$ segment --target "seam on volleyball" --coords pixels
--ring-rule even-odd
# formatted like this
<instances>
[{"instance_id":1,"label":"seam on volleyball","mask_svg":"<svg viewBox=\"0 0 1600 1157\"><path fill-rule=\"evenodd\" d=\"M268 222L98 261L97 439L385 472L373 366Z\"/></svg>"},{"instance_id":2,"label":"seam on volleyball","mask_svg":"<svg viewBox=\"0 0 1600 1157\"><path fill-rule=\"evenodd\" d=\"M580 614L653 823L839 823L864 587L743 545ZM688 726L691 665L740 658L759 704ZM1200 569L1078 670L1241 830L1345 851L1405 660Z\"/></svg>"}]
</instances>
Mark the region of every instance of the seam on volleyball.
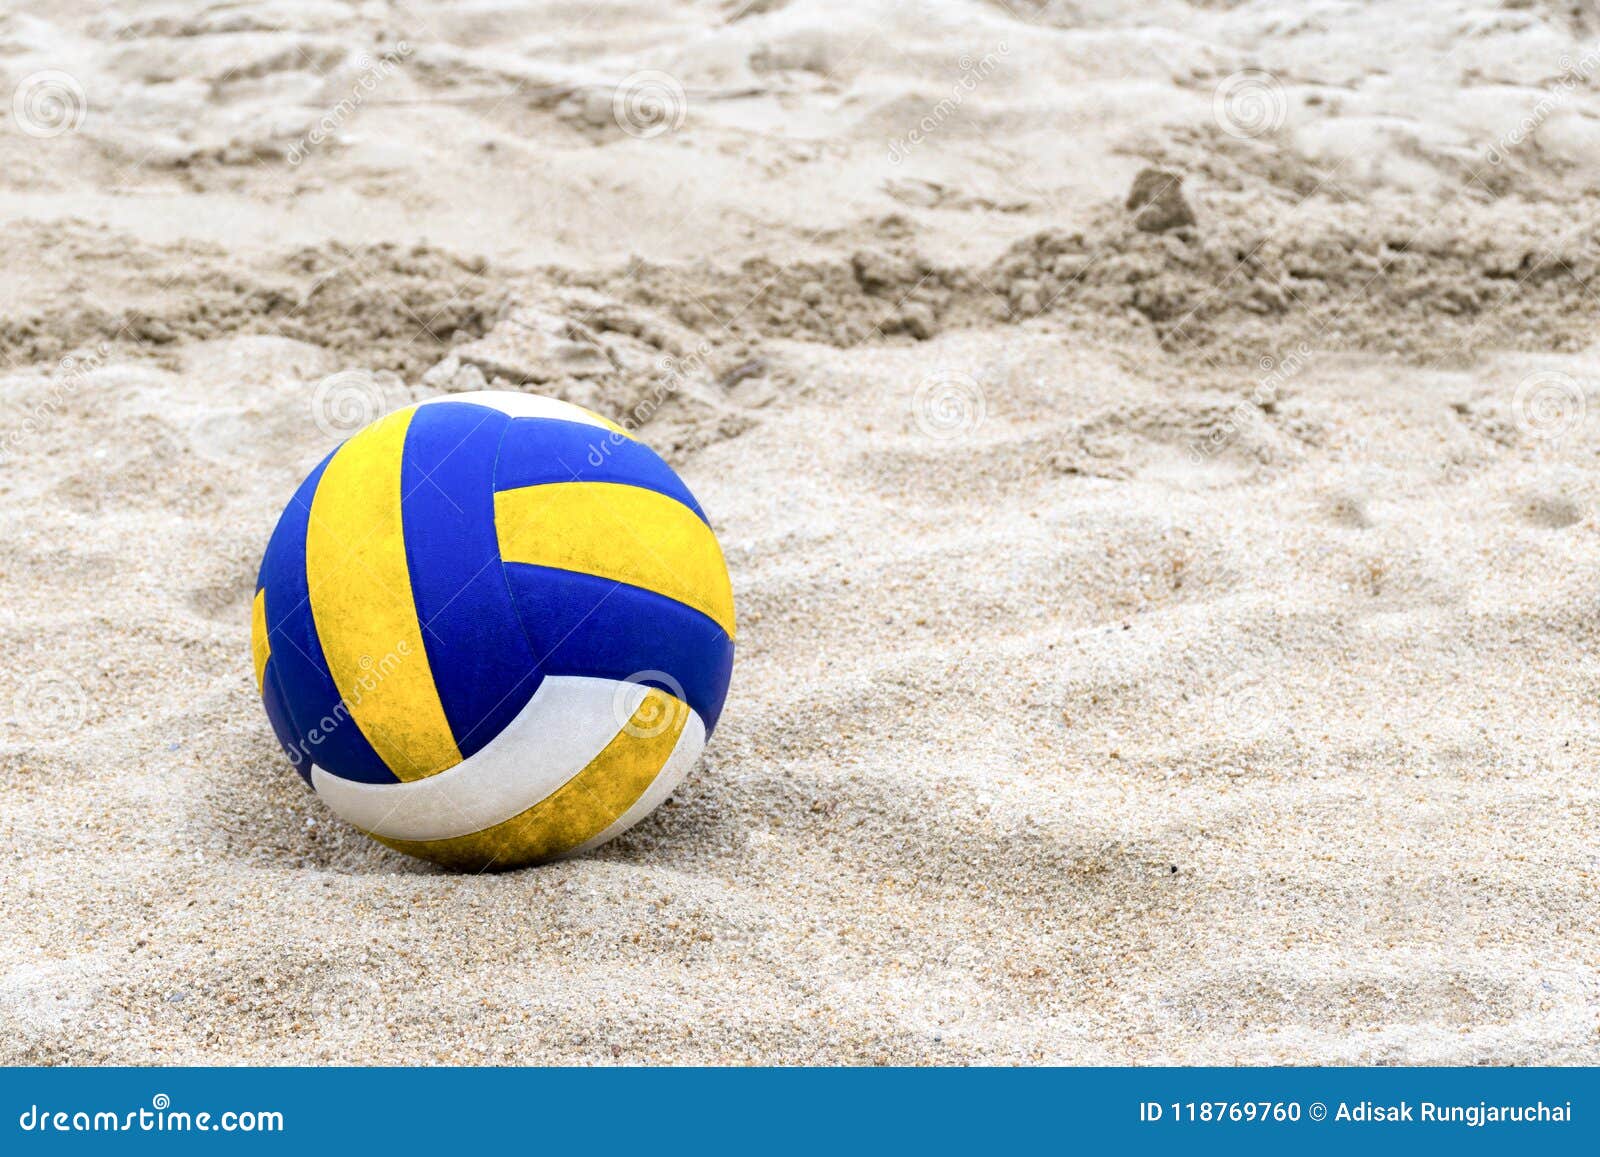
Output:
<instances>
[{"instance_id":1,"label":"seam on volleyball","mask_svg":"<svg viewBox=\"0 0 1600 1157\"><path fill-rule=\"evenodd\" d=\"M602 505L606 507L614 523L665 570L676 578L687 588L695 590L695 584L690 583L682 574L673 567L641 536L630 526L627 520L621 517L608 496L610 492L602 490L598 492ZM731 577L727 571L725 556L722 555L720 543L708 517L695 511L679 500L669 495L663 496L687 510L706 526L711 538L729 585L729 608L732 613L732 621L736 623L736 608L732 600ZM664 596L711 619L731 642L734 634L700 608L669 595ZM615 580L636 589L647 590L651 588L621 580ZM571 467L558 458L570 472ZM568 568L550 568L563 570Z\"/></svg>"},{"instance_id":2,"label":"seam on volleyball","mask_svg":"<svg viewBox=\"0 0 1600 1157\"><path fill-rule=\"evenodd\" d=\"M640 685L646 693L657 692L683 708L685 719L672 746L638 794L619 811L607 809L603 800L584 778L594 763L626 730L626 725L621 726L602 749L591 757L568 778L539 798L521 806L511 813L480 828L448 836L428 837L403 837L381 836L386 839L398 839L407 843L433 844L483 835L516 820L544 804L564 790L574 787L583 793L609 817L599 830L588 838L547 858L558 859L573 854L581 847L592 842L615 826L655 785L681 747L688 730L688 720L693 717L702 728L701 751L704 747L703 722L693 708L670 693L657 688ZM647 817L648 813L635 818L635 824ZM457 815L465 818L464 813L457 807ZM389 809L384 818L392 815L395 809ZM374 830L366 829L375 835L382 835ZM684 775L691 768L684 767Z\"/></svg>"},{"instance_id":3,"label":"seam on volleyball","mask_svg":"<svg viewBox=\"0 0 1600 1157\"><path fill-rule=\"evenodd\" d=\"M736 642L723 625L702 609L673 596L653 588L584 571L542 563L516 562L507 563L502 560L502 569L512 565L559 574L574 575L610 582L613 590L623 587L666 601L693 613L710 622L730 645L737 646Z\"/></svg>"},{"instance_id":4,"label":"seam on volleyball","mask_svg":"<svg viewBox=\"0 0 1600 1157\"><path fill-rule=\"evenodd\" d=\"M326 675L335 692L333 702L307 726L302 717L304 713L295 711L288 696L283 696L284 708L296 733L296 741L303 745L309 732L317 730L321 721L342 708L346 713L345 719L372 753L375 760L397 783L402 781L377 751L371 739L350 714L327 659L310 603L310 579L306 541L311 531L314 498L326 480L328 467L344 442L326 455L314 470L318 480L302 505L306 514L305 536L298 544L300 570L307 594L281 617L276 628L269 622L269 638L276 632L315 670ZM282 621L297 614L304 607L306 611L307 637L298 640ZM286 687L280 676L278 685L281 694ZM298 487L292 502L299 501Z\"/></svg>"},{"instance_id":5,"label":"seam on volleyball","mask_svg":"<svg viewBox=\"0 0 1600 1157\"><path fill-rule=\"evenodd\" d=\"M505 563L499 552L498 535L496 535L496 561L499 565L502 579L506 586L507 596L517 628L522 633L529 655L537 655L536 649L531 639L528 635L509 578L505 570ZM491 469L491 501L496 489L496 483L506 437L511 429L511 422L508 421L496 446L494 459ZM524 676L502 695L483 717L474 724L474 728L481 725L486 718L493 713L522 686L528 676ZM536 657L533 666L528 674L537 674L542 682L544 675L543 664L548 655ZM565 642L567 637L587 620L600 605L604 603L605 597L586 615L557 644L557 648ZM395 806L382 818L386 820L400 805L398 801ZM462 814L459 807L451 800L447 800L458 814ZM491 860L482 870L486 870L495 862ZM608 592L605 598L609 598L610 590Z\"/></svg>"},{"instance_id":6,"label":"seam on volleyball","mask_svg":"<svg viewBox=\"0 0 1600 1157\"><path fill-rule=\"evenodd\" d=\"M421 481L408 490L404 486L404 463L405 447L410 438L410 424L409 420L405 438L402 439L401 454L401 467L398 473L400 484L399 504L401 524L401 543L403 556L407 569L407 579L408 591L414 616L418 624L423 659L429 662L429 671L430 679L434 684L435 695L438 696L437 681L432 679L432 666L427 655L427 635L432 632L427 621L423 620L417 610L415 602L415 586L410 582L411 568L411 547L409 537L405 531L404 508L406 498L420 489L423 484L432 485L441 492L452 505L456 505L453 499L434 481L433 476L441 465L458 451L483 424L490 419L487 415L453 445L449 451L434 465L433 469L424 472ZM403 745L395 745L400 754L411 768L420 770L404 749ZM356 560L374 581L382 585L375 575L372 575L370 570L357 556ZM352 711L351 718L357 728L365 737L366 731L361 722L355 718ZM373 532L370 528L357 543L358 547L372 537ZM408 409L413 411L413 420L419 403L413 403L409 406L393 412L398 413ZM453 729L451 729L451 737L456 746L458 755L460 755L460 746L454 735ZM329 455L329 462L335 456L345 443L344 442ZM307 509L308 519L308 525L313 513L309 504ZM309 572L307 578L308 602L310 588L309 577ZM381 727L373 724L374 728L383 734ZM317 490L320 490L323 480L319 479ZM450 726L447 713L445 719L447 728ZM396 778L401 779L391 767L391 773L396 774ZM313 610L313 629L315 629L314 616L314 607ZM349 554L354 555L354 547ZM428 778L425 774L419 778ZM498 444L497 446L497 463L498 461ZM390 591L391 598L395 592ZM370 745L371 737L367 736ZM321 650L320 637L318 641ZM336 683L336 691L339 690ZM456 592L458 596L460 591Z\"/></svg>"},{"instance_id":7,"label":"seam on volleyball","mask_svg":"<svg viewBox=\"0 0 1600 1157\"><path fill-rule=\"evenodd\" d=\"M393 411L343 442L329 457L329 464L359 436L382 422L391 421L401 414L407 414L405 435L401 438L400 457L396 470L397 510L400 520L401 558L406 568L406 591L418 629L421 658L428 667L429 681L433 683L431 663L428 659L425 636L428 629L416 613L414 591L410 579L409 545L406 540L403 510L406 497L420 488L423 483L432 484L432 471L424 473L422 482L408 491L404 484L404 455L418 404L414 403ZM336 693L357 730L366 738L381 762L388 766L387 759L377 750L378 746L368 728L379 736L405 763L410 770L420 773L417 778L425 778L435 772L424 772L404 744L391 737L376 720L359 718L333 673L331 663L326 662L326 647L321 638L321 627L316 621L316 604L311 598L310 553L308 547L303 550L307 583L307 601L310 605L312 629L317 638L318 649L323 653L328 672L333 679ZM392 599L400 598L400 594L382 580L360 555L359 548L372 539L382 525L381 520L366 528L354 547L346 547L341 567L353 562L366 573L368 579ZM326 470L313 493L312 502L308 507L308 542L315 517L315 500L326 480ZM441 463L460 448L470 436L470 431L441 459ZM403 781L397 770L391 766L390 772ZM459 763L460 751L457 745L456 752ZM436 684L433 690L437 698Z\"/></svg>"},{"instance_id":8,"label":"seam on volleyball","mask_svg":"<svg viewBox=\"0 0 1600 1157\"><path fill-rule=\"evenodd\" d=\"M529 636L507 572L496 523L492 528L494 532L495 555L501 577L517 628L522 635L529 655L538 655L532 640ZM506 425L496 447L494 461L491 468L490 489L491 521L495 520L494 498L498 491L499 470L506 440L517 418L512 418ZM535 659L534 670L543 679L543 657ZM492 710L497 710L501 703L497 703Z\"/></svg>"},{"instance_id":9,"label":"seam on volleyball","mask_svg":"<svg viewBox=\"0 0 1600 1157\"><path fill-rule=\"evenodd\" d=\"M535 667L542 667L544 660L570 638L572 634L588 620L610 596L618 586L623 585L619 583L613 582L613 586L608 589L606 595L602 597L600 601L596 603L594 607L581 618L555 645L550 651L536 661ZM547 798L563 788L575 778L582 773L583 768L579 768L571 777L556 788L544 798ZM397 801L394 807L389 810L384 816L380 818L379 823L386 821L388 817L394 814L394 811L398 809L401 805L400 801ZM464 815L458 805L446 796L445 798L456 811L458 815ZM488 862L480 871L486 871L497 861L498 856ZM511 692L507 692L507 695L502 697L492 710L495 709L508 698ZM579 787L592 795L592 791L589 790L586 785L580 784ZM528 806L537 806L537 803L544 801L542 799ZM521 620L520 614L517 615L520 628ZM533 649L532 645L530 640L529 647L531 653ZM366 829L366 830L375 832L375 829ZM413 782L423 782L422 780ZM619 725L619 733L621 729ZM525 639L526 635L524 631ZM520 680L518 685L520 686Z\"/></svg>"},{"instance_id":10,"label":"seam on volleyball","mask_svg":"<svg viewBox=\"0 0 1600 1157\"><path fill-rule=\"evenodd\" d=\"M523 678L514 683L512 688L508 689L494 705L484 717L479 719L468 732L469 734L478 727L504 703L517 689L521 687L526 679L526 674ZM491 467L491 501L492 499L495 474L497 474L501 452L506 434L510 427L510 423L508 421L504 429L503 427L501 438L497 441L494 460ZM460 449L471 436L477 429L481 428L483 421L490 420L486 417L481 421L463 438L437 463L435 469L456 452ZM401 500L402 506L402 536L408 556L408 567L409 565L409 552L410 548L409 541L404 533L404 516L403 511L404 501L407 492L402 490ZM464 819L465 815L457 803L446 794L443 798L456 813ZM515 603L513 599L512 604L512 610L513 616L517 621L518 629L522 631L526 641L526 633L522 627L520 615L517 612ZM500 563L501 567L502 580L507 582L508 599L510 595L510 590L509 581L505 579L504 572L503 563L498 556L498 541L496 541L496 555L495 562ZM397 801L395 808L391 808L389 812L385 814L380 823L387 819L401 804ZM413 585L412 593L414 613L418 613L418 619L420 625L421 623L420 613L416 612L415 603L415 589ZM536 661L532 673L538 672L542 678L542 672L539 672L540 663ZM431 482L432 478L432 470L424 475L425 481ZM529 653L532 654L534 650L530 642L528 646ZM426 653L426 638L423 638L423 645L424 653ZM458 752L460 749L460 742L459 739L456 740ZM462 592L457 591L451 601ZM402 461L402 468L401 477L404 477ZM422 779L432 778L429 776L425 776ZM476 574L473 580L468 581L476 581ZM427 629L424 624L423 631ZM404 452L402 448L402 460ZM446 716L447 722L448 725L448 716ZM437 694L437 685L435 688ZM452 737L454 737L452 728ZM493 742L492 738L489 742Z\"/></svg>"},{"instance_id":11,"label":"seam on volleyball","mask_svg":"<svg viewBox=\"0 0 1600 1157\"><path fill-rule=\"evenodd\" d=\"M582 485L607 486L611 485L628 486L656 494L676 504L687 511L705 526L711 537L729 584L730 607L736 625L737 609L733 601L731 579L716 531L705 514L695 510L674 496L646 487L638 487L631 483L588 482L559 455L555 459L572 476L568 483L535 483L527 487L512 487L503 492L496 488L496 494L548 485L568 485L574 483ZM609 492L602 489L594 492L611 517L614 524L640 548L686 587L693 589L694 585L672 566L646 541L634 530L627 520L619 516L614 505L607 496ZM703 615L713 622L731 643L735 636L713 617L701 609L678 598L639 584L613 579L616 583L660 595ZM588 574L592 572L533 563L523 563L522 565L544 566L548 569L577 574ZM496 534L498 543L498 524Z\"/></svg>"},{"instance_id":12,"label":"seam on volleyball","mask_svg":"<svg viewBox=\"0 0 1600 1157\"><path fill-rule=\"evenodd\" d=\"M509 430L511 424L508 422L506 426L502 431L501 438L497 441L495 453L494 461L491 467L491 499L492 497L495 477L498 471L501 454L506 434ZM520 678L496 703L484 717L486 718L496 710L521 686L524 680ZM496 561L500 563L501 567L502 581L506 582L508 595L509 599L511 594L509 580L505 578L503 560L499 559L498 539L496 542ZM521 616L517 612L515 601L512 599L512 607L513 617L516 619L518 628L523 634L525 641L527 641L526 632L521 623ZM464 818L464 814L456 803L446 795L444 799L456 812ZM380 824L387 820L388 816L393 815L401 804L397 801L396 805L379 820ZM533 671L542 674L538 669L541 664L536 660ZM527 642L529 654L533 654L533 648L531 642ZM454 453L465 440L464 438L450 453ZM479 719L474 725L474 729L482 724L483 719ZM479 426L475 426L474 429L481 428L481 422ZM402 494L402 503L404 498L404 494ZM485 870L487 869L488 865L486 865ZM430 777L423 777L425 779Z\"/></svg>"},{"instance_id":13,"label":"seam on volleyball","mask_svg":"<svg viewBox=\"0 0 1600 1157\"><path fill-rule=\"evenodd\" d=\"M631 486L658 494L683 506L698 520L715 533L708 516L703 510L684 502L675 495L632 481L625 482L611 482L610 484ZM571 425L585 425L568 419L545 416L539 417L528 416L510 418L511 425L520 422L537 423L550 422L559 422ZM572 475L570 482L607 482L602 479L586 479L563 460L558 454L555 460ZM655 455L689 495L697 505L698 500L683 480L665 459ZM625 431L622 436L630 443L638 447L643 451L655 454L652 448L629 432ZM516 486L502 488L506 491L553 484L549 482L534 482ZM496 476L495 493L503 492ZM495 472L498 474L498 455ZM608 428L604 428L606 433L612 433Z\"/></svg>"},{"instance_id":14,"label":"seam on volleyball","mask_svg":"<svg viewBox=\"0 0 1600 1157\"><path fill-rule=\"evenodd\" d=\"M325 481L326 470L334 458L351 439L346 439L327 454L316 469L322 472L322 476L318 478L317 486L313 488L308 500L303 503L307 518L307 535L309 536L312 521L315 517L313 508L316 495ZM327 662L325 652L318 634L313 610L310 617L311 623L312 640L318 653L323 655L322 661L318 663L311 654L286 632L284 634L306 660L314 666L318 666L332 678L332 671ZM291 615L298 611L300 607L310 604L310 590L311 586L308 565L308 553L304 542L301 542L300 549L302 568L306 581L306 596L302 599L287 613ZM376 748L366 731L351 713L349 717L356 730L362 737L363 741L372 747L379 763L384 765L397 782L403 782L393 769L388 767L381 755L377 755ZM343 705L348 713L349 705L344 699L342 691L337 684L337 680L333 680L334 688L338 703ZM368 528L357 542L355 547L349 548L352 554L358 546L364 545L366 541L372 537L373 532L372 528ZM467 439L463 438L455 444L445 456L446 459L461 448ZM428 628L418 617L419 634L425 634ZM304 733L300 724L291 710L290 715L295 724L296 730ZM407 409L415 410L419 403L413 403L392 413L397 413ZM405 490L402 485L400 500L403 508L404 500L409 492ZM408 550L407 545L404 540L404 521L402 513L402 546ZM431 472L424 475L424 481L432 483ZM412 768L417 767L407 756L406 761ZM423 640L423 652L426 656L426 640L424 636ZM413 608L415 612L415 597L413 588L412 594ZM298 500L298 488L296 494L291 502ZM406 559L409 573L409 554ZM404 447L402 443L402 457L403 459ZM402 748L401 755L406 756ZM403 480L403 469L401 476ZM407 434L409 438L409 428ZM271 632L269 627L269 637Z\"/></svg>"},{"instance_id":15,"label":"seam on volleyball","mask_svg":"<svg viewBox=\"0 0 1600 1157\"><path fill-rule=\"evenodd\" d=\"M306 546L304 539L298 544L301 565L301 572L307 592L294 606L277 617L277 624L272 623L272 615L268 615L268 630L269 644L273 635L279 635L314 669L326 674L334 686L336 699L334 710L344 703L329 666L316 630L314 615L307 614L310 621L310 637L305 641L316 653L315 657L285 625L284 620L296 614L303 607L309 608L310 596L309 574L306 568ZM309 536L313 501L326 475L327 468L344 443L342 442L321 459L311 473L317 476L317 482L306 499L301 499L298 485L290 500L290 506L298 504L304 509L307 521L306 534ZM281 676L278 683L284 709L296 734L297 742L303 742L308 731L313 730L328 713L316 717L309 728L304 725L285 690ZM358 726L356 730L377 761L393 778L396 783L401 781L377 753L370 740Z\"/></svg>"},{"instance_id":16,"label":"seam on volleyball","mask_svg":"<svg viewBox=\"0 0 1600 1157\"><path fill-rule=\"evenodd\" d=\"M495 410L474 425L430 470L423 472L422 481L408 491L404 485L407 452L416 421L409 426L402 446L399 476L401 480L400 511L402 546L406 564L411 609L419 627L419 634L424 656L428 658L430 679L460 760L467 758L463 746L464 735L456 734L433 670L432 656L428 656L428 635L433 634L430 623L468 589L491 563L480 568L429 619L424 619L417 603L417 585L413 576L418 572L411 529L406 520L406 500L425 484L433 485L464 518L466 514L449 493L433 479L433 475L490 419ZM469 735L483 722L479 720L464 734ZM504 436L502 430L502 439L496 443L496 465L498 461L499 447ZM493 477L493 465L491 471L491 488Z\"/></svg>"}]
</instances>

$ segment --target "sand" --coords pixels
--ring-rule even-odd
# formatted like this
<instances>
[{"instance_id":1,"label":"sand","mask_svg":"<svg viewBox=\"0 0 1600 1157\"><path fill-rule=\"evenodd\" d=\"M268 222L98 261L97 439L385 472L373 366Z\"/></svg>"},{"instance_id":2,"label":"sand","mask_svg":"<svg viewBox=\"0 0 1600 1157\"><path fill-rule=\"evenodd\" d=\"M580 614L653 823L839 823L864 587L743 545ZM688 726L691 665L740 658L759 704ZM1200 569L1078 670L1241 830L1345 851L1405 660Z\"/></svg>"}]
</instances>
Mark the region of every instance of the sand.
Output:
<instances>
[{"instance_id":1,"label":"sand","mask_svg":"<svg viewBox=\"0 0 1600 1157\"><path fill-rule=\"evenodd\" d=\"M892 0L120 4L21 1L0 16L0 258L0 856L0 1060L9 1063L1600 1063L1600 862L1597 453L1600 448L1598 18L1553 2L1244 5ZM253 689L248 618L259 552L294 485L344 435L392 405L491 384L566 397L629 423L683 473L723 538L740 612L740 649L725 717L700 767L653 818L588 858L500 876L455 877L386 851L330 816L283 761Z\"/></svg>"}]
</instances>

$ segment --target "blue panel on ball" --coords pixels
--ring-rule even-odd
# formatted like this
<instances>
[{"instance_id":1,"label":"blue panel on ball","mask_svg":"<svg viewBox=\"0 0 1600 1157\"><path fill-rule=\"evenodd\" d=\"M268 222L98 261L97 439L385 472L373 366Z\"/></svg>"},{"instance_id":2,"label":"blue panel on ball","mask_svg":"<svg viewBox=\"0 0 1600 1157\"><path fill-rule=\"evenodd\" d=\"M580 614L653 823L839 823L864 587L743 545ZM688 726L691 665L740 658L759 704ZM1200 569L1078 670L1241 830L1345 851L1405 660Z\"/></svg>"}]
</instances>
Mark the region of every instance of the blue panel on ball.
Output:
<instances>
[{"instance_id":1,"label":"blue panel on ball","mask_svg":"<svg viewBox=\"0 0 1600 1157\"><path fill-rule=\"evenodd\" d=\"M418 407L407 432L401 471L402 517L412 593L436 690L463 758L486 746L519 713L543 680L520 624L500 566L494 507L494 476L497 453L510 418L491 408L463 403L438 403Z\"/></svg>"},{"instance_id":2,"label":"blue panel on ball","mask_svg":"<svg viewBox=\"0 0 1600 1157\"><path fill-rule=\"evenodd\" d=\"M687 703L701 716L709 736L720 714L730 681L734 646L720 626L703 613L662 595L597 576L527 564L506 563L504 570L527 636L541 659L541 670L548 675L574 675L626 680L646 671L662 671L679 683ZM665 681L642 680L674 693L678 690Z\"/></svg>"},{"instance_id":3,"label":"blue panel on ball","mask_svg":"<svg viewBox=\"0 0 1600 1157\"><path fill-rule=\"evenodd\" d=\"M294 769L310 784L312 760L301 752L297 744L298 736L289 717L285 700L273 661L269 659L263 678L262 694L265 710L274 733Z\"/></svg>"},{"instance_id":4,"label":"blue panel on ball","mask_svg":"<svg viewBox=\"0 0 1600 1157\"><path fill-rule=\"evenodd\" d=\"M277 678L281 709L294 736L293 743L313 763L342 778L373 783L394 783L398 780L378 756L346 709L327 666L314 623L307 583L305 543L312 499L332 454L304 481L282 515L266 551L258 583L266 592L265 611L272 658L268 661Z\"/></svg>"},{"instance_id":5,"label":"blue panel on ball","mask_svg":"<svg viewBox=\"0 0 1600 1157\"><path fill-rule=\"evenodd\" d=\"M603 482L631 485L664 494L684 504L704 521L706 517L691 493L671 467L646 445L618 433L586 424L544 418L514 418L502 444L495 476L495 490L506 490L546 483Z\"/></svg>"}]
</instances>

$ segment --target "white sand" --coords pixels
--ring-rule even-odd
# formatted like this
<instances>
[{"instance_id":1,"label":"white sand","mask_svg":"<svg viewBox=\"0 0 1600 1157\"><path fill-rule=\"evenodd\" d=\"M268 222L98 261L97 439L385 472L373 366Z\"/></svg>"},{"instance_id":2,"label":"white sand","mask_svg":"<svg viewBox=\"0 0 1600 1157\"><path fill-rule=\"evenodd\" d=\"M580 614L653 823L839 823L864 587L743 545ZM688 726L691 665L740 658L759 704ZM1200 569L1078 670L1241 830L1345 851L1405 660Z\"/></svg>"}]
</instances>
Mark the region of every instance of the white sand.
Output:
<instances>
[{"instance_id":1,"label":"white sand","mask_svg":"<svg viewBox=\"0 0 1600 1157\"><path fill-rule=\"evenodd\" d=\"M81 124L0 122L0 447L0 848L0 1062L1600 1062L1596 449L1600 449L1598 316L1596 20L1557 3L1207 5L890 0L568 4L499 2L126 4L25 0L0 17L0 98L56 69L83 93ZM589 859L497 877L456 878L385 851L331 817L284 764L254 693L247 635L258 555L293 485L352 426L392 404L496 381L577 400L632 422L680 468L723 536L740 609L740 651L727 712L702 765L656 817ZM1194 228L1143 233L1122 200L1144 167L1182 172ZM667 93L667 133L634 138L618 128L612 94L627 79Z\"/></svg>"}]
</instances>

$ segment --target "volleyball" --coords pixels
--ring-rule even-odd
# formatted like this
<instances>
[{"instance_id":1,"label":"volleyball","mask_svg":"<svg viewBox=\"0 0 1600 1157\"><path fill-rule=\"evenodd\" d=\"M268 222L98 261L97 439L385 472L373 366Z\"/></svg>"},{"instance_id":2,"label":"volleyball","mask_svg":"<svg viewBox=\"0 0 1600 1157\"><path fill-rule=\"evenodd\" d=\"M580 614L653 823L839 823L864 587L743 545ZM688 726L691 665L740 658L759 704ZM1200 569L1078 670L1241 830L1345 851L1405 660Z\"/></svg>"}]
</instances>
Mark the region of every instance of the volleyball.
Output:
<instances>
[{"instance_id":1,"label":"volleyball","mask_svg":"<svg viewBox=\"0 0 1600 1157\"><path fill-rule=\"evenodd\" d=\"M435 397L380 418L341 444L307 476L280 517L262 560L253 605L252 642L255 677L272 728L291 763L326 805L351 824L396 850L462 870L506 869L589 851L631 827L665 800L697 759L723 708L733 663L735 624L731 586L720 546L699 504L672 468L623 428L577 405L508 390Z\"/></svg>"}]
</instances>

